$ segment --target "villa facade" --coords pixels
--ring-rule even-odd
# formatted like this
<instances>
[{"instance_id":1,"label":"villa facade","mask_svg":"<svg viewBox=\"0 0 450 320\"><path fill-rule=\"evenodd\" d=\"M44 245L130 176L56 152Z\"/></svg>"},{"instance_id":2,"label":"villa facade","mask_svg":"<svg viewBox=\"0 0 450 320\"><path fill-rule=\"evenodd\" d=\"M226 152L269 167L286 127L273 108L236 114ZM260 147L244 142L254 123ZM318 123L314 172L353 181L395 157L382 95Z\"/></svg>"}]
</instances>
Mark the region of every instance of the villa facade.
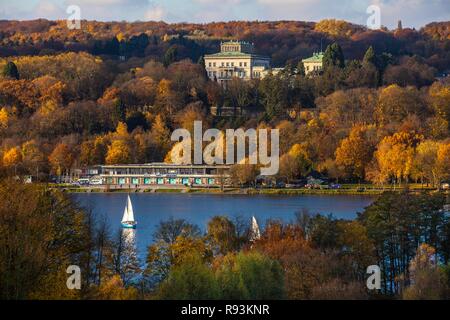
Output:
<instances>
[{"instance_id":1,"label":"villa facade","mask_svg":"<svg viewBox=\"0 0 450 320\"><path fill-rule=\"evenodd\" d=\"M323 69L323 61L324 53L322 52L316 52L310 57L302 60L304 66L305 74L306 75L308 75L321 72Z\"/></svg>"},{"instance_id":2,"label":"villa facade","mask_svg":"<svg viewBox=\"0 0 450 320\"><path fill-rule=\"evenodd\" d=\"M240 78L244 80L261 79L265 77L271 70L269 57L255 54L253 44L242 41L231 41L221 43L221 52L204 56L206 70L209 78L223 85L224 85L233 78Z\"/></svg>"}]
</instances>

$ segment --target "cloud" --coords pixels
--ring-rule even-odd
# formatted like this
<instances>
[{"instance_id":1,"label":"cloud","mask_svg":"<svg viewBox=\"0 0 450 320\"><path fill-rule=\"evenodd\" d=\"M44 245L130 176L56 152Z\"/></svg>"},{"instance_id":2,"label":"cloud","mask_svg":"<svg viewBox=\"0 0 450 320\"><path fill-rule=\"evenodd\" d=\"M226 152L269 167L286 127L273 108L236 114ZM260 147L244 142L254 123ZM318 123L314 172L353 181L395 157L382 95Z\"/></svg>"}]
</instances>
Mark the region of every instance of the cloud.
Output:
<instances>
[{"instance_id":1,"label":"cloud","mask_svg":"<svg viewBox=\"0 0 450 320\"><path fill-rule=\"evenodd\" d=\"M242 20L296 20L317 21L327 18L342 19L360 24L365 24L368 17L366 10L369 5L376 4L380 6L382 24L391 27L395 27L398 20L402 20L404 26L420 27L432 21L446 21L450 20L449 0L150 0L28 0L22 1L0 0L0 18L7 19L32 19L36 18L63 19L67 17L65 10L69 5L80 5L83 19L107 20L164 20L168 22L200 22Z\"/></svg>"},{"instance_id":2,"label":"cloud","mask_svg":"<svg viewBox=\"0 0 450 320\"><path fill-rule=\"evenodd\" d=\"M147 0L98 0L94 1L84 0L65 0L64 2L66 6L71 5L78 5L81 9L82 18L90 20L115 21L122 20L128 20L130 21L141 20L145 18L145 14L151 3Z\"/></svg>"},{"instance_id":3,"label":"cloud","mask_svg":"<svg viewBox=\"0 0 450 320\"><path fill-rule=\"evenodd\" d=\"M145 12L144 18L145 20L160 21L164 20L165 17L166 19L166 11L164 7L158 5L154 5Z\"/></svg>"},{"instance_id":4,"label":"cloud","mask_svg":"<svg viewBox=\"0 0 450 320\"><path fill-rule=\"evenodd\" d=\"M0 19L9 19L13 20L18 19L35 19L39 17L42 17L50 19L57 19L63 15L65 11L57 0L44 0L34 1L14 2L7 0L0 0Z\"/></svg>"}]
</instances>

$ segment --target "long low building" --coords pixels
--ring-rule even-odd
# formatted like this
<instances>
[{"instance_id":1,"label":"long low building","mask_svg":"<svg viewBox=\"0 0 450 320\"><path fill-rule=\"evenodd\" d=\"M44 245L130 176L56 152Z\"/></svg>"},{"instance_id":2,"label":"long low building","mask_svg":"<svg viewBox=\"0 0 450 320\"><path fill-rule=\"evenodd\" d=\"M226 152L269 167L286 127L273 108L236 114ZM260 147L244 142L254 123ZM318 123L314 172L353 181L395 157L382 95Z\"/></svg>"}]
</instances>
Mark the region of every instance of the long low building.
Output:
<instances>
[{"instance_id":1,"label":"long low building","mask_svg":"<svg viewBox=\"0 0 450 320\"><path fill-rule=\"evenodd\" d=\"M226 165L178 165L162 163L153 163L149 164L110 165L100 166L98 176L105 185L126 187L137 187L157 185L188 186L221 186L229 183L229 172L230 166Z\"/></svg>"}]
</instances>

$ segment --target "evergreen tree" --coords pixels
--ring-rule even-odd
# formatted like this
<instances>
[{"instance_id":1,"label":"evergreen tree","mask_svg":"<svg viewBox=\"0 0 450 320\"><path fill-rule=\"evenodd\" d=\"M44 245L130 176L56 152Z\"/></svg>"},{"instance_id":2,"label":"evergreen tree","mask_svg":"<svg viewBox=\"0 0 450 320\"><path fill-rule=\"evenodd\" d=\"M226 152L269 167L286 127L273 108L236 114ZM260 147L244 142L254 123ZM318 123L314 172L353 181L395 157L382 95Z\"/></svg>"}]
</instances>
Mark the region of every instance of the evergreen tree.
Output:
<instances>
[{"instance_id":1,"label":"evergreen tree","mask_svg":"<svg viewBox=\"0 0 450 320\"><path fill-rule=\"evenodd\" d=\"M124 104L120 98L116 99L115 108L116 117L118 122L124 122L126 119L126 109Z\"/></svg>"},{"instance_id":2,"label":"evergreen tree","mask_svg":"<svg viewBox=\"0 0 450 320\"><path fill-rule=\"evenodd\" d=\"M305 76L305 70L304 63L300 60L297 66L297 74L301 76Z\"/></svg>"},{"instance_id":3,"label":"evergreen tree","mask_svg":"<svg viewBox=\"0 0 450 320\"><path fill-rule=\"evenodd\" d=\"M325 69L331 66L336 66L340 68L343 68L345 64L344 56L341 48L339 44L338 43L334 43L330 45L329 45L326 50L324 54L323 61L323 65L324 69Z\"/></svg>"},{"instance_id":4,"label":"evergreen tree","mask_svg":"<svg viewBox=\"0 0 450 320\"><path fill-rule=\"evenodd\" d=\"M163 58L163 62L166 67L176 61L177 55L177 50L175 46L171 46L166 52Z\"/></svg>"},{"instance_id":5,"label":"evergreen tree","mask_svg":"<svg viewBox=\"0 0 450 320\"><path fill-rule=\"evenodd\" d=\"M203 56L200 56L200 57L197 62L198 64L204 67L205 67L205 61Z\"/></svg>"},{"instance_id":6,"label":"evergreen tree","mask_svg":"<svg viewBox=\"0 0 450 320\"><path fill-rule=\"evenodd\" d=\"M374 50L372 46L370 46L367 50L364 56L363 61L364 64L369 64L369 63L374 65L375 67L376 65L376 56Z\"/></svg>"},{"instance_id":7,"label":"evergreen tree","mask_svg":"<svg viewBox=\"0 0 450 320\"><path fill-rule=\"evenodd\" d=\"M10 78L18 80L19 78L19 73L17 67L14 62L9 61L4 67L2 73L4 77Z\"/></svg>"}]
</instances>

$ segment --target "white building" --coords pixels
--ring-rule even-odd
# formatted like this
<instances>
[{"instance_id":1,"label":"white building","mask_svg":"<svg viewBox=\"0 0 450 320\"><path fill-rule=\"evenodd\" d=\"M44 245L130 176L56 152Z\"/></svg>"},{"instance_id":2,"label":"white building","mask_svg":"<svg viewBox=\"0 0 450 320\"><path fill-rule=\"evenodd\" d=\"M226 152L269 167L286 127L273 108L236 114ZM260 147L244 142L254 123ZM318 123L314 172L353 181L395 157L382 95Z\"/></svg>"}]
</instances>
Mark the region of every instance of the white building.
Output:
<instances>
[{"instance_id":1,"label":"white building","mask_svg":"<svg viewBox=\"0 0 450 320\"><path fill-rule=\"evenodd\" d=\"M254 54L254 49L253 44L241 41L230 41L221 43L221 51L215 54L205 55L205 67L209 78L222 84L226 84L226 82L236 77L246 80L257 79L261 79L269 73L270 67L270 58L265 56Z\"/></svg>"},{"instance_id":2,"label":"white building","mask_svg":"<svg viewBox=\"0 0 450 320\"><path fill-rule=\"evenodd\" d=\"M306 75L312 74L316 74L322 71L323 69L323 61L324 53L322 52L316 52L310 57L302 60L304 66L305 74Z\"/></svg>"}]
</instances>

